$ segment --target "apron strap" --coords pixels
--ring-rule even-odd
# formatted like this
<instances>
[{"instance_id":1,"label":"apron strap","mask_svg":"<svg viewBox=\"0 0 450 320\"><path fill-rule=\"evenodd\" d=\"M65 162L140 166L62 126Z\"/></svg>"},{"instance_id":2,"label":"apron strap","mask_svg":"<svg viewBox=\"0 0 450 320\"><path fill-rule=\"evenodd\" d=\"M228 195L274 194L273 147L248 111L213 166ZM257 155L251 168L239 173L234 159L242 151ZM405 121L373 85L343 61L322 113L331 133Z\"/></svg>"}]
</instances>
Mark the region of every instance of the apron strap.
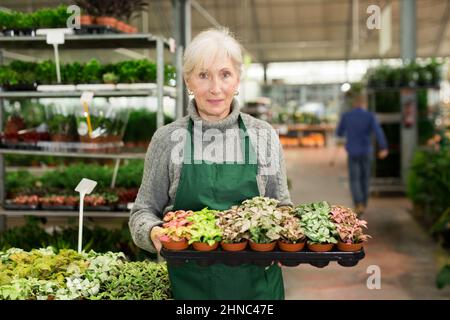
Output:
<instances>
[{"instance_id":1,"label":"apron strap","mask_svg":"<svg viewBox=\"0 0 450 320\"><path fill-rule=\"evenodd\" d=\"M256 158L255 152L250 140L247 129L240 114L238 117L239 132L241 152L244 160L244 164L249 164L251 158L254 162ZM188 136L187 136L184 148L184 159L185 163L192 163L194 160L193 152L194 152L193 126L193 120L189 117L188 128Z\"/></svg>"}]
</instances>

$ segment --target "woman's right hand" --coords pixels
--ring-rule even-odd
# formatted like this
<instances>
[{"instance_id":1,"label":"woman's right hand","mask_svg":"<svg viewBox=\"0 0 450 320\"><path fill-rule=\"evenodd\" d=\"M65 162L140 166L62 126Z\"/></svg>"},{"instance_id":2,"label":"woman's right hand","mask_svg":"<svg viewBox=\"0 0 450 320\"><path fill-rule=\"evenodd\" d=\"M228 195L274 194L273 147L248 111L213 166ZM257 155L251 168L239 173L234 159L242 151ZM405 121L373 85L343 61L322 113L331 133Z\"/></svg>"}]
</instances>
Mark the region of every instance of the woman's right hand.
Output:
<instances>
[{"instance_id":1,"label":"woman's right hand","mask_svg":"<svg viewBox=\"0 0 450 320\"><path fill-rule=\"evenodd\" d=\"M158 254L159 254L160 250L161 250L162 246L161 242L159 238L162 230L164 228L158 227L160 226L156 226L152 228L150 232L150 238Z\"/></svg>"}]
</instances>

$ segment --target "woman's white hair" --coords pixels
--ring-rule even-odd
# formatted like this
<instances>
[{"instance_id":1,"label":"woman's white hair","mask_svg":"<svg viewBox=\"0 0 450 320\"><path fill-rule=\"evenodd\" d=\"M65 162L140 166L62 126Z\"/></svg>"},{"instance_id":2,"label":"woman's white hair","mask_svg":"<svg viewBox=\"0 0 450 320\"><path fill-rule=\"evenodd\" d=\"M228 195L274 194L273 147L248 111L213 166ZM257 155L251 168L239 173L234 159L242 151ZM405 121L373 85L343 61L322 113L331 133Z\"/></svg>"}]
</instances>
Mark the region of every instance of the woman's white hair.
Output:
<instances>
[{"instance_id":1,"label":"woman's white hair","mask_svg":"<svg viewBox=\"0 0 450 320\"><path fill-rule=\"evenodd\" d=\"M183 68L183 75L185 79L188 79L194 69L198 67L205 69L213 63L217 59L228 57L230 58L239 74L241 73L241 67L243 62L241 46L226 27L219 29L208 29L198 34L190 43L186 48L184 55Z\"/></svg>"}]
</instances>

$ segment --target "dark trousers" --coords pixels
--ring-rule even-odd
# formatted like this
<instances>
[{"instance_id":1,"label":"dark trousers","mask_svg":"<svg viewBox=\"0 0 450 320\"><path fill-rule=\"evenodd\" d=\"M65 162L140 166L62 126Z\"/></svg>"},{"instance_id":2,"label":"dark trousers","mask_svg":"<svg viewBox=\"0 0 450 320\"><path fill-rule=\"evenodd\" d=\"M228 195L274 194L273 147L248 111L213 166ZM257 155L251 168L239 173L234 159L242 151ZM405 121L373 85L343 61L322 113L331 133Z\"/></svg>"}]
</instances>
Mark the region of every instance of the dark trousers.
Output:
<instances>
[{"instance_id":1,"label":"dark trousers","mask_svg":"<svg viewBox=\"0 0 450 320\"><path fill-rule=\"evenodd\" d=\"M367 206L369 195L369 181L371 172L370 167L371 163L371 159L370 155L363 155L353 156L349 155L348 159L349 179L353 202L355 205L361 203Z\"/></svg>"}]
</instances>

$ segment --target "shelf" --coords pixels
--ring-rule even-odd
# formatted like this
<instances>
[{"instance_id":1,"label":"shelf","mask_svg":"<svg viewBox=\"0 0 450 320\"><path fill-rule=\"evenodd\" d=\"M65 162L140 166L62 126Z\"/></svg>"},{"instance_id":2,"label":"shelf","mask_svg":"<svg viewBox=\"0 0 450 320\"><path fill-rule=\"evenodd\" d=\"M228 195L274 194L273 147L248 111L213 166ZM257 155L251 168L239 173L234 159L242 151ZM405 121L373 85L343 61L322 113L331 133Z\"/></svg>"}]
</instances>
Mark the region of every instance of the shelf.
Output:
<instances>
[{"instance_id":1,"label":"shelf","mask_svg":"<svg viewBox=\"0 0 450 320\"><path fill-rule=\"evenodd\" d=\"M406 89L411 90L429 89L433 89L438 90L441 88L438 86L420 86L410 87L406 86L404 87L371 87L367 88L367 91L370 93L381 92L388 92L404 90Z\"/></svg>"},{"instance_id":2,"label":"shelf","mask_svg":"<svg viewBox=\"0 0 450 320\"><path fill-rule=\"evenodd\" d=\"M403 122L402 121L402 114L400 113L375 113L376 117L380 124L399 123Z\"/></svg>"},{"instance_id":3,"label":"shelf","mask_svg":"<svg viewBox=\"0 0 450 320\"><path fill-rule=\"evenodd\" d=\"M81 97L83 91L60 91L56 92L28 91L0 91L0 98L49 98L53 97L60 98L74 97L76 98ZM156 89L146 90L141 89L137 90L100 90L94 91L94 97L113 97L136 96L149 96L156 95ZM176 88L165 86L164 89L164 95L172 97L176 97Z\"/></svg>"},{"instance_id":4,"label":"shelf","mask_svg":"<svg viewBox=\"0 0 450 320\"><path fill-rule=\"evenodd\" d=\"M55 211L47 210L49 211L41 210L6 210L0 207L0 215L12 217L30 216L47 217L79 217L79 211ZM122 218L129 218L129 212L101 211L84 211L83 214L84 217L95 217Z\"/></svg>"},{"instance_id":5,"label":"shelf","mask_svg":"<svg viewBox=\"0 0 450 320\"><path fill-rule=\"evenodd\" d=\"M156 48L157 39L154 35L148 34L98 34L94 35L65 35L65 43L61 45L61 48L68 49L82 49L86 48L91 49L100 49L133 48L143 48L145 49ZM53 49L52 45L46 44L46 36L20 36L14 37L4 36L0 36L0 47L6 49ZM165 47L169 48L169 42L164 39L163 42Z\"/></svg>"},{"instance_id":6,"label":"shelf","mask_svg":"<svg viewBox=\"0 0 450 320\"><path fill-rule=\"evenodd\" d=\"M111 153L93 153L79 152L81 153L75 152L59 152L36 150L31 150L9 149L0 149L0 154L7 154L30 155L50 156L65 157L85 158L104 159L145 159L145 153L121 153L117 154Z\"/></svg>"}]
</instances>

